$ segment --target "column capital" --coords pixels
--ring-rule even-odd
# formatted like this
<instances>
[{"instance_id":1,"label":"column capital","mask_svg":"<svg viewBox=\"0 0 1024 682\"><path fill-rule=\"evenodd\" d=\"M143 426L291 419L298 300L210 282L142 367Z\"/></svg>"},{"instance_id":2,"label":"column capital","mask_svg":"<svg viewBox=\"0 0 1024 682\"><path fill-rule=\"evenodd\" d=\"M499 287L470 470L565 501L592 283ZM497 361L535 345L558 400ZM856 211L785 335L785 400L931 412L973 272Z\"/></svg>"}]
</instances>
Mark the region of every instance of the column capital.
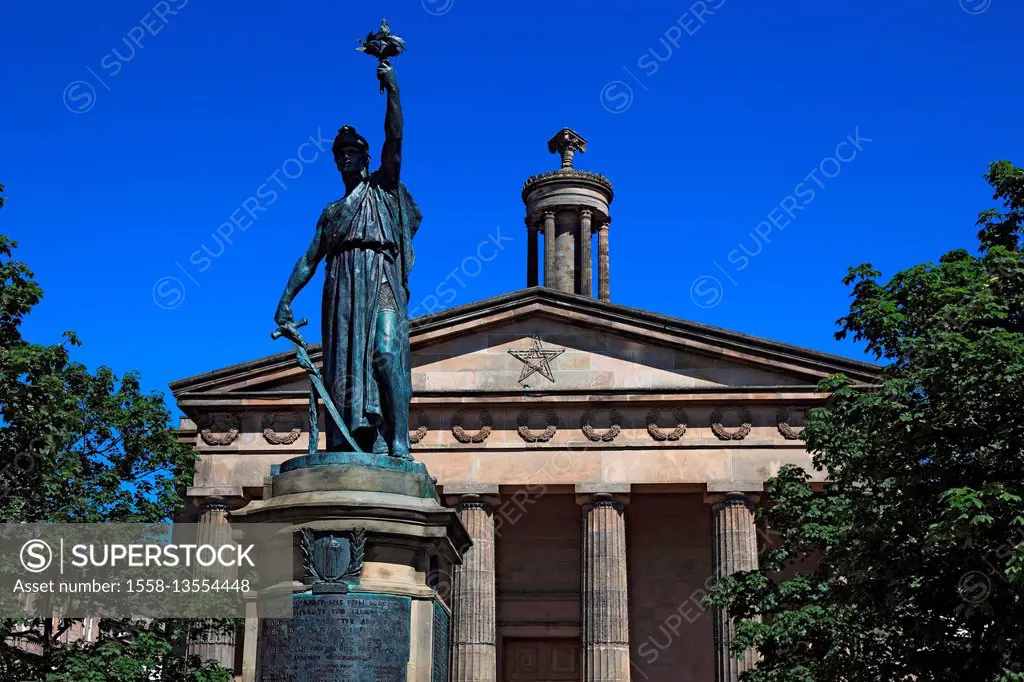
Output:
<instances>
[{"instance_id":1,"label":"column capital","mask_svg":"<svg viewBox=\"0 0 1024 682\"><path fill-rule=\"evenodd\" d=\"M711 505L715 509L734 506L745 506L752 511L760 501L762 493L756 492L728 491L730 492L709 492L704 494L704 503Z\"/></svg>"},{"instance_id":2,"label":"column capital","mask_svg":"<svg viewBox=\"0 0 1024 682\"><path fill-rule=\"evenodd\" d=\"M192 500L194 504L202 510L214 510L233 511L245 506L248 501L243 492L241 486L211 486L209 487L191 487L187 489L186 496Z\"/></svg>"},{"instance_id":3,"label":"column capital","mask_svg":"<svg viewBox=\"0 0 1024 682\"><path fill-rule=\"evenodd\" d=\"M753 513L760 500L761 495L757 493L733 492L721 493L705 494L704 499L705 503L711 505L713 511L717 512L723 509L735 507L745 507L749 512Z\"/></svg>"},{"instance_id":4,"label":"column capital","mask_svg":"<svg viewBox=\"0 0 1024 682\"><path fill-rule=\"evenodd\" d=\"M549 219L554 220L556 216L556 211L552 210L546 210L542 212L542 216L545 220Z\"/></svg>"},{"instance_id":5,"label":"column capital","mask_svg":"<svg viewBox=\"0 0 1024 682\"><path fill-rule=\"evenodd\" d=\"M496 495L487 495L472 493L457 495L446 495L446 501L458 511L469 509L479 509L484 511L489 514L493 514L495 510L500 504L500 498Z\"/></svg>"},{"instance_id":6,"label":"column capital","mask_svg":"<svg viewBox=\"0 0 1024 682\"><path fill-rule=\"evenodd\" d=\"M620 513L624 512L624 508L629 504L629 493L597 492L595 493L577 493L575 497L577 504L581 506L584 512L597 508L607 507L613 508Z\"/></svg>"},{"instance_id":7,"label":"column capital","mask_svg":"<svg viewBox=\"0 0 1024 682\"><path fill-rule=\"evenodd\" d=\"M587 141L577 133L571 129L567 128L562 128L548 143L548 148L550 153L559 153L561 157L561 164L563 169L571 169L573 166L573 157L575 152L586 152Z\"/></svg>"},{"instance_id":8,"label":"column capital","mask_svg":"<svg viewBox=\"0 0 1024 682\"><path fill-rule=\"evenodd\" d=\"M593 217L593 211L588 208L580 208L579 211L579 216L582 218L589 219Z\"/></svg>"}]
</instances>

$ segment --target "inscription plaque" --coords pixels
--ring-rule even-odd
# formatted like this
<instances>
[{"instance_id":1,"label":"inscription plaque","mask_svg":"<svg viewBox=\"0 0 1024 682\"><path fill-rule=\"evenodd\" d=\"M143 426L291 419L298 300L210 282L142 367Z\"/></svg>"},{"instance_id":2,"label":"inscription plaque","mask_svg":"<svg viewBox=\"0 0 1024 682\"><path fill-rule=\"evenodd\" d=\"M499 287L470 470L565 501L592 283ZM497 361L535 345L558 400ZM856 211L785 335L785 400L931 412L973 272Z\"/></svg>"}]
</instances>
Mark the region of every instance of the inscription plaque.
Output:
<instances>
[{"instance_id":1,"label":"inscription plaque","mask_svg":"<svg viewBox=\"0 0 1024 682\"><path fill-rule=\"evenodd\" d=\"M434 600L434 607L433 621L432 682L449 682L450 631L450 615L439 600Z\"/></svg>"},{"instance_id":2,"label":"inscription plaque","mask_svg":"<svg viewBox=\"0 0 1024 682\"><path fill-rule=\"evenodd\" d=\"M293 618L289 619L267 619L263 621L259 644L261 682L322 682L326 680L343 680L347 682L406 682L410 650L411 599L407 597L361 593L315 595L303 594L294 596Z\"/></svg>"}]
</instances>

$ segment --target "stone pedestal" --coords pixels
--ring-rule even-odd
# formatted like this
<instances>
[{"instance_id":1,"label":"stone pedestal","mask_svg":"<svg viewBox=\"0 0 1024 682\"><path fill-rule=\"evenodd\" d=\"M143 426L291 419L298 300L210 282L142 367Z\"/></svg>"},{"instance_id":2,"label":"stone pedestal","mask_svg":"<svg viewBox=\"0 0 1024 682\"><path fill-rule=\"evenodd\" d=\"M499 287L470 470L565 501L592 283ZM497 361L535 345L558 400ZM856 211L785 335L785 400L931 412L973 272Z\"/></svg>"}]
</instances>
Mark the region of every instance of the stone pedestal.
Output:
<instances>
[{"instance_id":1,"label":"stone pedestal","mask_svg":"<svg viewBox=\"0 0 1024 682\"><path fill-rule=\"evenodd\" d=\"M708 502L712 504L713 537L712 542L715 575L719 578L727 576L738 571L750 571L756 569L758 564L756 527L754 513L754 507L757 497L738 492L708 496ZM733 637L733 626L728 614L723 610L716 610L715 617L716 681L721 682L737 682L741 673L753 668L757 659L754 649L747 649L740 658L730 650Z\"/></svg>"},{"instance_id":2,"label":"stone pedestal","mask_svg":"<svg viewBox=\"0 0 1024 682\"><path fill-rule=\"evenodd\" d=\"M273 469L269 499L253 502L233 515L235 522L286 523L292 527L260 551L293 553L295 570L294 580L270 587L260 594L260 630L254 663L257 682L312 682L331 678L351 682L448 682L450 609L427 583L427 576L442 566L447 570L461 561L460 550L472 544L455 511L440 505L434 482L422 464L379 455L342 453L322 453L294 458ZM292 618L273 618L273 608L283 600L291 600Z\"/></svg>"},{"instance_id":3,"label":"stone pedestal","mask_svg":"<svg viewBox=\"0 0 1024 682\"><path fill-rule=\"evenodd\" d=\"M583 502L581 614L581 627L583 674L583 682L630 682L629 621L624 509L626 497L602 493L576 499Z\"/></svg>"}]
</instances>

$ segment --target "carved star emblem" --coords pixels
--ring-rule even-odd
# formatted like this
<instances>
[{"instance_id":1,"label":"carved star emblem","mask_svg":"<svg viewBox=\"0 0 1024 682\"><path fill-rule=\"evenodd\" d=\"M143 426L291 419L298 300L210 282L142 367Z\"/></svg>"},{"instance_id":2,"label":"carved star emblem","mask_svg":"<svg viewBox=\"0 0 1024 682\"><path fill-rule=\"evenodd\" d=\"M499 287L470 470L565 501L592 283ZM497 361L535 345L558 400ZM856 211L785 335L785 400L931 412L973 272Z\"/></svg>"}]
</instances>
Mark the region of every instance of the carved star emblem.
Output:
<instances>
[{"instance_id":1,"label":"carved star emblem","mask_svg":"<svg viewBox=\"0 0 1024 682\"><path fill-rule=\"evenodd\" d=\"M545 349L538 337L534 335L532 348L525 350L508 349L508 353L525 364L517 381L521 384L534 373L538 373L553 383L555 380L549 363L565 351L565 349Z\"/></svg>"}]
</instances>

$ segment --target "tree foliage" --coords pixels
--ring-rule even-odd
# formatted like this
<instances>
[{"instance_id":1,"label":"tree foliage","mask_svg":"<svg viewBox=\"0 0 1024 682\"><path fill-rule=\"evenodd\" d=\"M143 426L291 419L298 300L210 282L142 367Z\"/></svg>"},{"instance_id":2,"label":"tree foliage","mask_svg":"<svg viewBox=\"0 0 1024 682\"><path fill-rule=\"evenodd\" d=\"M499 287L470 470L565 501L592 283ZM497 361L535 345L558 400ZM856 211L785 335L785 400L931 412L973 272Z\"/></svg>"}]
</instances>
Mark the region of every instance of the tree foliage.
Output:
<instances>
[{"instance_id":1,"label":"tree foliage","mask_svg":"<svg viewBox=\"0 0 1024 682\"><path fill-rule=\"evenodd\" d=\"M933 262L903 270L884 283L870 264L851 268L844 282L853 287L850 312L838 321L837 339L850 336L885 364L877 386L859 387L841 375L827 380L821 388L833 394L827 406L811 411L803 434L816 469L827 471L830 482L823 493L812 492L806 471L789 465L768 483L768 504L758 514L778 535L778 544L765 552L759 571L738 574L717 584L709 600L737 618L736 650L755 645L763 660L743 678L755 682L1024 681L1024 292L1024 258L1019 248L1024 215L1024 171L1004 161L992 164L986 177L1005 209L983 211L978 218L980 251L954 250Z\"/></svg>"},{"instance_id":2,"label":"tree foliage","mask_svg":"<svg viewBox=\"0 0 1024 682\"><path fill-rule=\"evenodd\" d=\"M0 234L0 522L152 523L171 520L182 504L182 489L190 483L195 461L191 448L178 442L168 426L169 413L160 394L143 392L138 374L131 372L119 377L106 366L94 371L72 360L68 351L81 342L73 332L66 332L58 342L49 345L28 342L21 333L24 320L44 295L27 264L14 259L15 242ZM181 653L193 622L166 620L102 620L98 641L62 641L62 636L77 625L72 619L4 620L0 621L0 679L80 682L96 680L150 681L155 670L162 670L162 680L214 681L232 679L226 671Z\"/></svg>"}]
</instances>

